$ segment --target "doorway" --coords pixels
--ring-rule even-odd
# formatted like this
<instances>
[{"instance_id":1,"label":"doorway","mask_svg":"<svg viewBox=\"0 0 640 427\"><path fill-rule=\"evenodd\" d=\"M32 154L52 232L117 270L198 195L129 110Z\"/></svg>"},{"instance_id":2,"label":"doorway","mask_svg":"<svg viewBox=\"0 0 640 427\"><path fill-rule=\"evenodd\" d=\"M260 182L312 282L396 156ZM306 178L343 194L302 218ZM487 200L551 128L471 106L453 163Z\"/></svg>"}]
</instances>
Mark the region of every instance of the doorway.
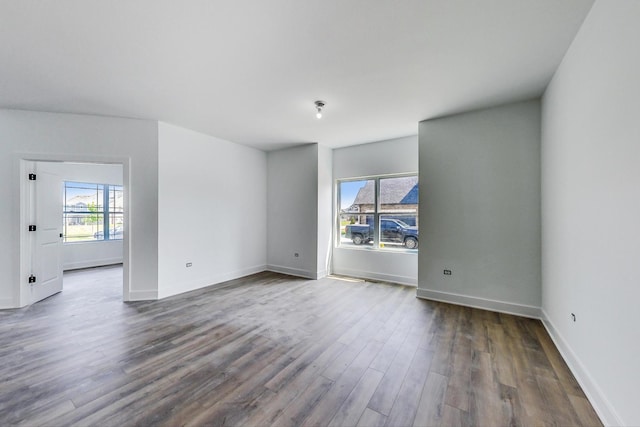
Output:
<instances>
[{"instance_id":1,"label":"doorway","mask_svg":"<svg viewBox=\"0 0 640 427\"><path fill-rule=\"evenodd\" d=\"M62 291L64 287L64 271L126 263L124 255L125 234L125 208L123 163L92 163L38 160L31 161L23 160L21 167L29 178L21 190L21 222L26 224L23 228L21 269L25 269L29 278L28 287L22 287L20 298L22 306L34 303ZM121 299L124 299L126 282L125 278L121 276L122 286Z\"/></svg>"}]
</instances>

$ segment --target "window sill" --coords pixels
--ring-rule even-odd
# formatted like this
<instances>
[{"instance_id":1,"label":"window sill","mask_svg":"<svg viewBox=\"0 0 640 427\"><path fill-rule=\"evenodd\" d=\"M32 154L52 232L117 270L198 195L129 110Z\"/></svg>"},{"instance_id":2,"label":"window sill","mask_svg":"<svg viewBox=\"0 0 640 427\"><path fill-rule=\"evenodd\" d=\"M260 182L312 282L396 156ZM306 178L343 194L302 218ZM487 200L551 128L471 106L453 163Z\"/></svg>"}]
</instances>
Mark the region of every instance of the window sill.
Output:
<instances>
[{"instance_id":1,"label":"window sill","mask_svg":"<svg viewBox=\"0 0 640 427\"><path fill-rule=\"evenodd\" d=\"M420 251L417 249L410 249L388 248L376 248L372 246L368 246L362 245L358 246L352 245L336 245L333 249L346 250L350 250L363 251L384 253L407 254L413 254L417 255Z\"/></svg>"}]
</instances>

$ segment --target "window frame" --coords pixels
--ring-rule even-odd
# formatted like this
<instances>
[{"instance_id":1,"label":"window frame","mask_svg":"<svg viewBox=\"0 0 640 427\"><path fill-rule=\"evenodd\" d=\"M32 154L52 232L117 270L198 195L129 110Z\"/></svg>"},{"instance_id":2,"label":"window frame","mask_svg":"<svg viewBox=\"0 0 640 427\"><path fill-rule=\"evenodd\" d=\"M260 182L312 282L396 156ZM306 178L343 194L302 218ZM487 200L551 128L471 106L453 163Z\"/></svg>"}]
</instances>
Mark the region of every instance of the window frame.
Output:
<instances>
[{"instance_id":1,"label":"window frame","mask_svg":"<svg viewBox=\"0 0 640 427\"><path fill-rule=\"evenodd\" d=\"M393 214L389 212L381 211L380 200L380 181L386 179L393 178L414 177L418 178L418 187L419 185L419 177L418 172L409 172L407 173L389 174L337 179L335 180L336 196L336 220L334 226L335 233L334 248L354 250L370 250L397 253L417 254L419 251L419 247L415 249L408 249L404 247L401 249L396 247L390 248L384 245L380 248L380 236L381 232L380 217ZM358 181L374 181L374 212L360 212L360 215L369 215L373 216L373 244L370 246L352 246L342 245L341 238L341 218L344 214L341 210L341 184L345 182L356 182ZM416 218L419 213L419 202L416 211Z\"/></svg>"},{"instance_id":2,"label":"window frame","mask_svg":"<svg viewBox=\"0 0 640 427\"><path fill-rule=\"evenodd\" d=\"M115 238L110 235L110 221L112 216L121 216L124 221L124 206L122 206L122 211L118 211L116 207L116 192L119 191L124 195L124 186L117 184L107 184L79 181L63 180L63 192L64 196L63 205L63 212L62 216L64 233L63 234L63 244L91 243L95 242L118 241L122 241L124 237ZM95 215L101 218L100 224L103 238L99 239L97 238L73 241L67 241L68 215L75 215L83 216L88 215ZM75 210L75 205L68 205L67 192L68 188L84 188L79 185L86 185L86 189L91 189L96 188L96 193L102 192L102 199L100 202L97 195L96 201L102 203L96 206L102 210L90 211L88 203L85 210ZM114 194L114 207L113 212L111 209L111 194ZM68 184L73 184L76 186L68 186ZM117 228L114 224L114 231ZM100 231L100 225L97 230Z\"/></svg>"}]
</instances>

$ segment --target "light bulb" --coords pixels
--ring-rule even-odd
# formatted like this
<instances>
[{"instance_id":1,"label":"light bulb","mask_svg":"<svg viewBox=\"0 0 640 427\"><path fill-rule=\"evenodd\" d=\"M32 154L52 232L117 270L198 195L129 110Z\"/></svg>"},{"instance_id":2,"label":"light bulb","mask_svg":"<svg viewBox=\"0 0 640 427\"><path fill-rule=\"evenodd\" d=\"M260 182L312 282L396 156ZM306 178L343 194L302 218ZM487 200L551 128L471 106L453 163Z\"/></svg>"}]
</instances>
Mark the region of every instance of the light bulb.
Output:
<instances>
[{"instance_id":1,"label":"light bulb","mask_svg":"<svg viewBox=\"0 0 640 427\"><path fill-rule=\"evenodd\" d=\"M326 104L322 101L318 101L320 100L314 102L317 112L316 115L317 120L322 118L322 110L325 105Z\"/></svg>"}]
</instances>

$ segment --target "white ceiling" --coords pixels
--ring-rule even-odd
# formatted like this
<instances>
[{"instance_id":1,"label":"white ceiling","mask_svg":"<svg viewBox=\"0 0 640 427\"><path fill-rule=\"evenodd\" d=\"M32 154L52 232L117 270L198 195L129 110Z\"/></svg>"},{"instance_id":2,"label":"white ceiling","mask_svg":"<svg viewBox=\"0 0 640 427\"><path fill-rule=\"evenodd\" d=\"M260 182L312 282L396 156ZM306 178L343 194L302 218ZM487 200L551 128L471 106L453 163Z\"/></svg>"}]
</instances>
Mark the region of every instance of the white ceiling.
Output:
<instances>
[{"instance_id":1,"label":"white ceiling","mask_svg":"<svg viewBox=\"0 0 640 427\"><path fill-rule=\"evenodd\" d=\"M418 121L472 109L536 97L543 92L594 0L172 0L56 0L0 0L0 107L47 111L85 113L161 120L266 151L298 143L318 142L332 148L416 134ZM317 121L313 104L318 98L327 102L324 117Z\"/></svg>"}]
</instances>

